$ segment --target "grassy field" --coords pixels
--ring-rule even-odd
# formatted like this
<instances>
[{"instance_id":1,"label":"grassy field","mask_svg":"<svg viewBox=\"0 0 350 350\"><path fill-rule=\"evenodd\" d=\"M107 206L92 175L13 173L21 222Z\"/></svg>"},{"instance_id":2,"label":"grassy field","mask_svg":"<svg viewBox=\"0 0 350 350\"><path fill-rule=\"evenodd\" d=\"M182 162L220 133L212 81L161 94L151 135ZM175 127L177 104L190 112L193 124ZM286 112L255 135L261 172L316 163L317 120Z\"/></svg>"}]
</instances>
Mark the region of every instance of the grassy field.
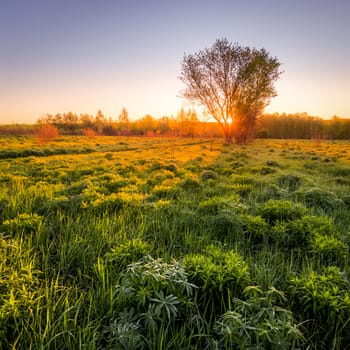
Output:
<instances>
[{"instance_id":1,"label":"grassy field","mask_svg":"<svg viewBox=\"0 0 350 350\"><path fill-rule=\"evenodd\" d=\"M350 143L318 141L257 141L249 145L224 145L221 140L193 139L86 137L63 137L39 146L31 137L1 137L0 145L0 349L328 349L350 349L350 292L349 253L350 231Z\"/></svg>"}]
</instances>

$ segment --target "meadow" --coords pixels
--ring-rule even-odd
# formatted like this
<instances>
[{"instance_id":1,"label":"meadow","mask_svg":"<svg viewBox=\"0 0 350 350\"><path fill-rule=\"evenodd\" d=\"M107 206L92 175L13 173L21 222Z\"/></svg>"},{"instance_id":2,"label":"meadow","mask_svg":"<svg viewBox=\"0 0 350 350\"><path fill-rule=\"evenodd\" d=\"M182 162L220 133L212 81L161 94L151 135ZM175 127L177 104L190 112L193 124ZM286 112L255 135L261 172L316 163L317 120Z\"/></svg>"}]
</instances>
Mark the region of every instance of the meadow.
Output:
<instances>
[{"instance_id":1,"label":"meadow","mask_svg":"<svg viewBox=\"0 0 350 350\"><path fill-rule=\"evenodd\" d=\"M0 349L312 349L350 349L350 288L349 257L350 229L350 143L346 141L257 140L249 145L227 145L220 140L202 139L115 137L61 137L41 145L31 136L1 136L0 144Z\"/></svg>"}]
</instances>

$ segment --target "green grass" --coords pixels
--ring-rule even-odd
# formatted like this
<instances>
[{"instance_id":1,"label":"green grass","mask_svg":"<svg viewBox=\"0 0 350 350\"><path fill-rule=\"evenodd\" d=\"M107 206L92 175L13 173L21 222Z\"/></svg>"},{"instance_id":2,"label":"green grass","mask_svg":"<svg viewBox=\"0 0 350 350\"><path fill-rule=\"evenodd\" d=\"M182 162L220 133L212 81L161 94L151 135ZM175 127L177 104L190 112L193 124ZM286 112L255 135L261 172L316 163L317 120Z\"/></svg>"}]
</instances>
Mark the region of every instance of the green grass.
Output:
<instances>
[{"instance_id":1,"label":"green grass","mask_svg":"<svg viewBox=\"0 0 350 350\"><path fill-rule=\"evenodd\" d=\"M220 140L190 139L83 137L63 137L41 146L30 137L1 137L0 146L0 349L332 349L346 349L350 341L349 229L350 225L350 142L258 141L248 145L223 145Z\"/></svg>"}]
</instances>

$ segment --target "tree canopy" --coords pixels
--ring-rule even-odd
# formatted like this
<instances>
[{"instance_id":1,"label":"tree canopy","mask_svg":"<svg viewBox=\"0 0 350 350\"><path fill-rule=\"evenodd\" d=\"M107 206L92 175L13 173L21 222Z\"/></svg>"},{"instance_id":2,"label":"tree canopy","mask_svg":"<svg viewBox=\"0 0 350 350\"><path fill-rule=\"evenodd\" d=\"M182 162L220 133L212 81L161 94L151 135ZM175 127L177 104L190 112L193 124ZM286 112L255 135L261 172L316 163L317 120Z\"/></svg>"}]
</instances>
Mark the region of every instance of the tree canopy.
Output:
<instances>
[{"instance_id":1,"label":"tree canopy","mask_svg":"<svg viewBox=\"0 0 350 350\"><path fill-rule=\"evenodd\" d=\"M254 136L255 125L258 117L276 94L274 83L281 74L280 63L277 58L271 57L265 49L258 50L254 48L240 46L236 43L231 43L226 39L218 39L211 48L202 50L197 53L184 55L180 79L187 87L182 91L182 96L193 102L200 104L205 108L205 112L216 120L222 128L226 142L232 143L234 139L237 143L245 142Z\"/></svg>"}]
</instances>

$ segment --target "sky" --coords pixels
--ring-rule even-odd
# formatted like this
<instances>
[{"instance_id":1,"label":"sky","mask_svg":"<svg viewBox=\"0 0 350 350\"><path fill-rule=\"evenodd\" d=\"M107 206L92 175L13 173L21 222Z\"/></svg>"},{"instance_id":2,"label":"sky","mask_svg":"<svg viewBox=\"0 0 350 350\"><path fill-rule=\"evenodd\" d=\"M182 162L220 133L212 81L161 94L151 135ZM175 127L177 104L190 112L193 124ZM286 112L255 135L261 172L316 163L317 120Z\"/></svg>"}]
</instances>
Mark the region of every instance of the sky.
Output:
<instances>
[{"instance_id":1,"label":"sky","mask_svg":"<svg viewBox=\"0 0 350 350\"><path fill-rule=\"evenodd\" d=\"M31 123L48 113L52 114L68 112L96 114L100 109L106 117L116 119L124 106L133 120L149 114L156 118L175 115L179 109L193 107L179 95L184 84L179 80L183 56L212 46L216 39L225 38L240 45L266 49L272 57L277 57L282 64L281 68L284 72L276 84L278 96L272 100L265 112L293 113L302 112L328 119L334 115L350 119L350 0L97 0L0 0L0 124L13 123Z\"/></svg>"}]
</instances>

